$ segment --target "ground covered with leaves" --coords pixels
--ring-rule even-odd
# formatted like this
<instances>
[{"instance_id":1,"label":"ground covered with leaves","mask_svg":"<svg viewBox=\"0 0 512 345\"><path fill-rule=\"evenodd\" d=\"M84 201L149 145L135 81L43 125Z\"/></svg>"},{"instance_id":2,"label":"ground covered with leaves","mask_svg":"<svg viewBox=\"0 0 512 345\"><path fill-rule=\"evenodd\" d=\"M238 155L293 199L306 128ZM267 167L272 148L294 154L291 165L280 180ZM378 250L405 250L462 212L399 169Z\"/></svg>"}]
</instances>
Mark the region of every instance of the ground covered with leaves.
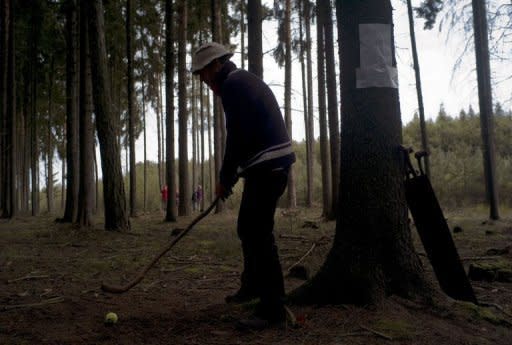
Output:
<instances>
[{"instance_id":1,"label":"ground covered with leaves","mask_svg":"<svg viewBox=\"0 0 512 345\"><path fill-rule=\"evenodd\" d=\"M160 213L142 215L131 219L132 229L130 233L105 232L100 221L93 229L81 230L67 224L57 224L52 217L22 217L0 221L0 344L341 344L510 344L512 340L512 284L507 278L512 269L512 218L489 223L483 213L466 210L456 213L448 213L449 226L457 231L453 236L466 269L471 265L474 272L485 271L472 282L478 301L487 303L486 307L449 300L441 305L423 305L392 296L380 306L357 307L350 305L314 306L290 306L297 320L296 327L273 328L260 332L240 332L233 326L237 319L249 316L253 305L232 306L224 303L224 297L238 288L241 265L241 255L236 232L236 213L229 211L221 215L211 215L201 222L148 273L142 282L124 294L113 295L100 291L101 282L121 284L131 280L172 237L172 230L186 227L195 216L180 218L177 223L164 223ZM310 275L318 269L330 247L335 228L335 222L322 222L319 209L292 211L278 210L276 232L287 290L298 287L304 280L288 275L296 267L304 266ZM430 277L432 272L420 242L416 240L418 252ZM118 314L118 323L110 326L103 322L108 311Z\"/></svg>"}]
</instances>

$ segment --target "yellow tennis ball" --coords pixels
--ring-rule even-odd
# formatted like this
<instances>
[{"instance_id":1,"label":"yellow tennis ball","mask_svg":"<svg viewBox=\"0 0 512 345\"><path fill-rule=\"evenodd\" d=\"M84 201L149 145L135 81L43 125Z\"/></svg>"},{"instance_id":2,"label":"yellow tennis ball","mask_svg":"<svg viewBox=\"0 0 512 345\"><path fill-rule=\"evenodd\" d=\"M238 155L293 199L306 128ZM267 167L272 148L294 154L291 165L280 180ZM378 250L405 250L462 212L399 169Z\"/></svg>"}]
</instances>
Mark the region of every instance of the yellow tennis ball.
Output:
<instances>
[{"instance_id":1,"label":"yellow tennis ball","mask_svg":"<svg viewBox=\"0 0 512 345\"><path fill-rule=\"evenodd\" d=\"M112 325L118 322L118 317L116 313L112 312L108 312L105 317L104 322L107 325Z\"/></svg>"}]
</instances>

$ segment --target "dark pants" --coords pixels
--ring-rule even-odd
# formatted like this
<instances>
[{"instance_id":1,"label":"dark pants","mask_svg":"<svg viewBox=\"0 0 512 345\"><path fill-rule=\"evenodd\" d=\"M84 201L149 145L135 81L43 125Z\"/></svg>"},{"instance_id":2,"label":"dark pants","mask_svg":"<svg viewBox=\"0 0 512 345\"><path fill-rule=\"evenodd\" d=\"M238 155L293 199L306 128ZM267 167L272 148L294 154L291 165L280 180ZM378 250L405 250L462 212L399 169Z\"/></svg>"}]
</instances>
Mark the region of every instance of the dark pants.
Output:
<instances>
[{"instance_id":1,"label":"dark pants","mask_svg":"<svg viewBox=\"0 0 512 345\"><path fill-rule=\"evenodd\" d=\"M279 171L259 172L246 177L238 219L238 234L242 244L244 263L244 270L242 274L242 289L245 289L260 298L260 304L256 312L266 318L281 317L283 310L283 299L285 295L283 276L273 233L274 223L274 216L278 200L286 188L288 175L288 170L277 170Z\"/></svg>"}]
</instances>

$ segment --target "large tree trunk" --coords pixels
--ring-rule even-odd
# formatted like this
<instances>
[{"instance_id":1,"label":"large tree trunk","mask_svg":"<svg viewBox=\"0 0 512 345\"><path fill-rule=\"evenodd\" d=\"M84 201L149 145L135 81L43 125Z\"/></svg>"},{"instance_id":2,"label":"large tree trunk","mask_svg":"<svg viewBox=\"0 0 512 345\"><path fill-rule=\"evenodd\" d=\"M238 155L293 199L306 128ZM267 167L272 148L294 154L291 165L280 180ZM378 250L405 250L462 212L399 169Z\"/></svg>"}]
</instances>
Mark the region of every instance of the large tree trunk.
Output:
<instances>
[{"instance_id":1,"label":"large tree trunk","mask_svg":"<svg viewBox=\"0 0 512 345\"><path fill-rule=\"evenodd\" d=\"M317 10L317 57L318 101L320 149L321 170L322 180L322 198L323 210L322 215L327 218L330 214L331 210L332 194L331 169L328 136L327 131L326 104L326 99L325 66L323 24L323 13ZM317 0L317 9L321 6L319 2L323 0Z\"/></svg>"},{"instance_id":2,"label":"large tree trunk","mask_svg":"<svg viewBox=\"0 0 512 345\"><path fill-rule=\"evenodd\" d=\"M285 16L284 20L285 30L285 73L284 112L285 121L289 137L292 139L292 127L291 104L291 89L292 85L291 64L291 59L292 55L291 48L291 0L286 0L285 5ZM288 207L292 208L296 208L296 194L294 173L293 166L291 166L288 178L288 187L287 191L288 197Z\"/></svg>"},{"instance_id":3,"label":"large tree trunk","mask_svg":"<svg viewBox=\"0 0 512 345\"><path fill-rule=\"evenodd\" d=\"M144 76L141 80L142 102L142 109L143 131L143 140L144 154L143 187L143 210L145 214L147 210L147 194L148 172L147 149L147 140L146 121L146 117L145 94L145 87Z\"/></svg>"},{"instance_id":4,"label":"large tree trunk","mask_svg":"<svg viewBox=\"0 0 512 345\"><path fill-rule=\"evenodd\" d=\"M160 106L160 102L159 98L161 98L161 94L160 83L158 82L157 102L156 111L157 135L157 147L158 163L157 161L158 173L159 187L161 191L164 185L163 170L162 156L163 158L162 149L162 138L161 140L163 129L161 125L161 117L163 116L162 109ZM167 94L167 84L165 85L166 92ZM166 84L168 80L166 78Z\"/></svg>"},{"instance_id":5,"label":"large tree trunk","mask_svg":"<svg viewBox=\"0 0 512 345\"><path fill-rule=\"evenodd\" d=\"M487 22L485 1L481 0L472 0L474 31L477 72L480 115L481 132L483 147L484 172L487 197L490 209L489 214L490 219L496 220L499 219L498 200L498 191L496 185L495 151L494 134L494 128L492 108L492 91L490 75L490 68L488 44Z\"/></svg>"},{"instance_id":6,"label":"large tree trunk","mask_svg":"<svg viewBox=\"0 0 512 345\"><path fill-rule=\"evenodd\" d=\"M6 107L6 102L7 98L6 94L7 90L7 55L8 33L8 23L9 5L7 1L3 0L0 3L0 128L7 128ZM4 215L1 213L6 213L7 169L7 154L6 150L7 146L6 140L8 135L4 131L0 131L0 215Z\"/></svg>"},{"instance_id":7,"label":"large tree trunk","mask_svg":"<svg viewBox=\"0 0 512 345\"><path fill-rule=\"evenodd\" d=\"M67 0L66 5L66 164L67 168L66 183L66 201L64 215L61 220L65 222L73 222L76 218L78 207L79 179L79 155L78 132L78 111L77 107L78 103L77 98L78 97L77 86L78 81L77 74L78 45L77 40L78 25L77 18L77 5L76 0Z\"/></svg>"},{"instance_id":8,"label":"large tree trunk","mask_svg":"<svg viewBox=\"0 0 512 345\"><path fill-rule=\"evenodd\" d=\"M262 48L262 15L261 0L248 0L247 14L248 32L248 70L262 79L263 79L263 63L262 59L263 55Z\"/></svg>"},{"instance_id":9,"label":"large tree trunk","mask_svg":"<svg viewBox=\"0 0 512 345\"><path fill-rule=\"evenodd\" d=\"M186 67L187 11L187 0L179 0L178 11L178 23L179 27L178 32L178 99L179 143L179 182L180 186L179 199L179 216L187 216L191 214L190 192L191 192L189 171L188 166L188 125L187 94L187 82L188 72Z\"/></svg>"},{"instance_id":10,"label":"large tree trunk","mask_svg":"<svg viewBox=\"0 0 512 345\"><path fill-rule=\"evenodd\" d=\"M422 148L423 151L429 152L428 138L427 134L424 110L422 88L419 63L416 45L416 42L414 26L414 19L412 7L411 0L407 0L408 13L410 33L411 44L414 68L415 73L416 85L420 123L421 138ZM425 170L426 174L430 179L430 164L429 157L428 154L425 158Z\"/></svg>"},{"instance_id":11,"label":"large tree trunk","mask_svg":"<svg viewBox=\"0 0 512 345\"><path fill-rule=\"evenodd\" d=\"M103 5L101 0L86 1L89 11L89 37L91 56L92 75L94 80L93 87L94 109L96 117L96 123L100 147L104 188L103 189L105 217L105 229L110 230L116 230L120 231L129 230L130 226L126 210L126 198L121 167L119 143L116 138L116 121L111 110L111 99L107 67L107 59L104 30Z\"/></svg>"},{"instance_id":12,"label":"large tree trunk","mask_svg":"<svg viewBox=\"0 0 512 345\"><path fill-rule=\"evenodd\" d=\"M93 184L93 128L91 102L91 90L92 86L91 81L89 52L87 26L87 10L83 4L80 7L80 53L79 74L80 78L79 89L79 123L80 163L81 169L80 174L79 197L78 209L76 222L80 227L87 228L92 225L92 210L93 206L92 199L93 192L92 188Z\"/></svg>"},{"instance_id":13,"label":"large tree trunk","mask_svg":"<svg viewBox=\"0 0 512 345\"><path fill-rule=\"evenodd\" d=\"M5 24L3 27L7 38L4 43L6 47L4 51L6 62L4 65L4 70L6 83L4 91L5 113L4 111L6 129L5 140L5 175L3 193L4 191L4 207L2 217L11 218L15 217L18 211L17 204L16 181L16 174L17 170L16 161L16 96L15 91L16 87L15 70L15 58L14 11L14 0L5 0L3 6L3 19Z\"/></svg>"},{"instance_id":14,"label":"large tree trunk","mask_svg":"<svg viewBox=\"0 0 512 345\"><path fill-rule=\"evenodd\" d=\"M200 211L204 210L205 202L205 197L204 195L205 187L205 135L204 130L205 132L204 124L205 126L204 109L204 89L202 84L200 81L199 85L200 91L200 132L201 132L200 136L201 156L200 161L201 173L200 184L202 188L203 192L200 207Z\"/></svg>"},{"instance_id":15,"label":"large tree trunk","mask_svg":"<svg viewBox=\"0 0 512 345\"><path fill-rule=\"evenodd\" d=\"M209 172L210 198L210 202L214 200L215 182L215 178L216 174L215 174L213 169L215 168L214 163L214 155L212 145L212 118L211 109L210 92L208 88L206 91L207 105L206 103L207 109L207 116L208 138L208 143L209 165Z\"/></svg>"},{"instance_id":16,"label":"large tree trunk","mask_svg":"<svg viewBox=\"0 0 512 345\"><path fill-rule=\"evenodd\" d=\"M401 127L393 43L392 10L390 1L374 0L358 1L340 0L338 14L338 25L343 25L339 46L343 48L342 69L343 110L342 115L342 145L341 166L344 172L341 176L339 210L333 246L323 266L313 279L296 292L295 297L302 301L318 303L352 303L363 305L378 303L388 295L395 294L405 297L427 294L428 290L419 258L415 253L407 220L407 208L405 200L403 158L400 148L401 142ZM374 69L367 65L368 60L376 56L381 56L379 69ZM369 51L359 48L370 47ZM379 70L385 74L377 75ZM384 78L386 82L379 83Z\"/></svg>"},{"instance_id":17,"label":"large tree trunk","mask_svg":"<svg viewBox=\"0 0 512 345\"><path fill-rule=\"evenodd\" d=\"M326 73L328 108L329 138L330 139L331 167L332 198L331 209L328 216L329 219L335 219L338 208L338 197L340 173L340 130L338 116L338 105L336 79L333 37L332 10L330 0L322 0L322 7L318 10L323 12L323 24L325 48Z\"/></svg>"},{"instance_id":18,"label":"large tree trunk","mask_svg":"<svg viewBox=\"0 0 512 345\"><path fill-rule=\"evenodd\" d=\"M128 128L129 148L130 156L129 154L130 188L130 216L136 216L136 175L135 152L135 122L134 99L133 71L133 67L132 63L133 59L133 53L132 49L133 45L132 30L132 22L133 8L131 0L127 0L126 4L126 43L127 65L127 87L128 109Z\"/></svg>"},{"instance_id":19,"label":"large tree trunk","mask_svg":"<svg viewBox=\"0 0 512 345\"><path fill-rule=\"evenodd\" d=\"M166 0L165 5L165 21L166 25L165 38L165 83L166 105L166 181L168 188L168 196L165 220L175 222L177 217L176 202L176 175L175 171L174 122L174 47L174 36L173 5L172 0Z\"/></svg>"},{"instance_id":20,"label":"large tree trunk","mask_svg":"<svg viewBox=\"0 0 512 345\"><path fill-rule=\"evenodd\" d=\"M240 38L241 59L241 68L245 70L245 61L246 57L245 50L245 30L246 32L245 15L246 11L245 9L246 5L246 1L241 1L239 5L240 15L240 34L241 40Z\"/></svg>"}]
</instances>

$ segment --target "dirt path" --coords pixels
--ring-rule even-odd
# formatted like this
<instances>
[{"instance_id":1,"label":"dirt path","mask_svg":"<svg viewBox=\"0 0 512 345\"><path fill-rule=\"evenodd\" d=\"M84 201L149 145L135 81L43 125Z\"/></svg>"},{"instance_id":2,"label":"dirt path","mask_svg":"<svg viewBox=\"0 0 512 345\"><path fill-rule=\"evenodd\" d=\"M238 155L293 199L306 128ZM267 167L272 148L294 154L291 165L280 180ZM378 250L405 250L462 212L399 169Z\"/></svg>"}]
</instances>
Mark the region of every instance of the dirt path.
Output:
<instances>
[{"instance_id":1,"label":"dirt path","mask_svg":"<svg viewBox=\"0 0 512 345\"><path fill-rule=\"evenodd\" d=\"M0 224L0 344L327 344L510 344L512 337L512 283L473 282L479 300L495 304L502 308L479 308L463 303L454 303L447 308L433 308L392 297L379 308L358 308L353 306L291 307L301 323L299 328L270 329L259 333L245 333L234 330L234 321L251 313L251 306L227 306L223 297L237 289L240 269L240 251L235 232L235 216L229 213L222 216L210 216L152 269L141 283L125 294L113 295L102 292L99 288L102 282L123 283L132 278L169 239L172 228L185 227L192 218L182 219L176 224L161 223L161 215L151 214L132 219L132 234L110 233L102 230L102 223L89 231L78 230L69 225L55 223L49 217L22 218ZM301 210L295 213L280 213L276 227L284 272L311 250L310 254L302 262L313 272L318 268L329 248L335 224L320 222L314 211ZM485 257L488 248L502 248L512 243L512 222L506 221L483 225L477 218L469 219L455 216L449 223L461 226L464 232L453 235L465 263L500 260L512 267L512 254ZM106 326L102 320L108 311L116 312L120 320L113 326ZM287 276L286 285L289 290L303 282Z\"/></svg>"}]
</instances>

